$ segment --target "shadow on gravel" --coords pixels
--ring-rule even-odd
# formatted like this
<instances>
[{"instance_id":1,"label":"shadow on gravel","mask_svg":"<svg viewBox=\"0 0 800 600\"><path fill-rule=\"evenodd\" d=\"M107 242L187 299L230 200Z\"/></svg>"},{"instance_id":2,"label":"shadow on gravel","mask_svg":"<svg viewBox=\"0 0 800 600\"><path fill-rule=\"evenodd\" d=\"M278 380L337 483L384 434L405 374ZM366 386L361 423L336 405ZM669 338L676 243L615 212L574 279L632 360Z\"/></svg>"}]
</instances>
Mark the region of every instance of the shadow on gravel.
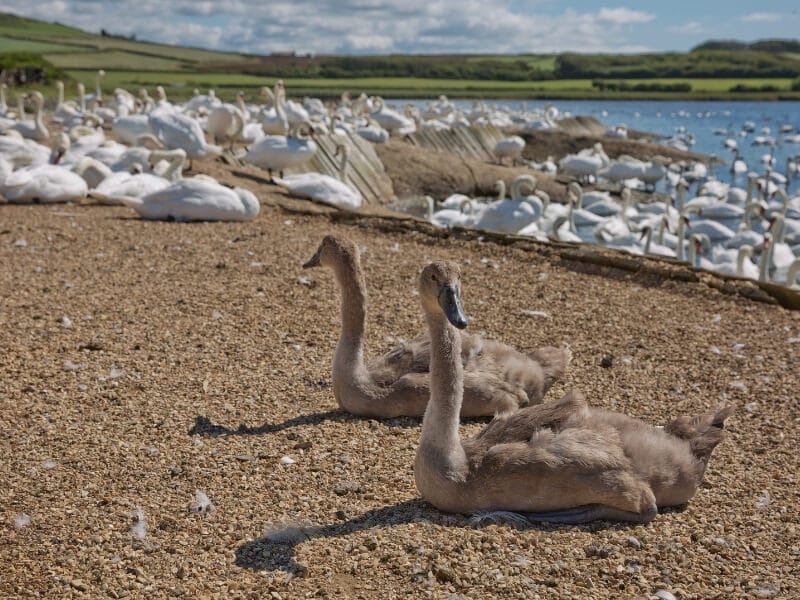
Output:
<instances>
[{"instance_id":1,"label":"shadow on gravel","mask_svg":"<svg viewBox=\"0 0 800 600\"><path fill-rule=\"evenodd\" d=\"M338 409L329 411L297 416L280 423L266 423L253 427L243 423L236 428L228 427L224 425L216 424L207 417L199 415L195 417L195 423L188 433L190 435L200 435L213 437L237 435L260 435L280 432L294 427L310 425L318 425L325 421L342 422L362 421L367 419ZM422 419L414 417L399 417L390 419L383 419L375 422L390 427L397 427L404 428L419 427Z\"/></svg>"},{"instance_id":2,"label":"shadow on gravel","mask_svg":"<svg viewBox=\"0 0 800 600\"><path fill-rule=\"evenodd\" d=\"M492 525L504 527L515 527L514 523L483 521L474 526L469 517L439 512L423 500L417 498L381 508L373 509L348 520L343 513L341 522L320 526L310 526L297 523L277 523L268 528L262 537L242 544L235 550L235 565L246 569L261 571L286 571L290 577L303 577L308 568L294 559L295 549L299 544L317 538L330 538L346 536L360 531L423 522L447 527L470 528L480 528ZM639 526L631 523L612 523L604 521L598 521L580 525L557 525L534 523L524 526L523 530L533 529L544 532L561 530L569 528L590 532L612 529L621 530ZM414 552L416 548L408 548L408 552Z\"/></svg>"}]
</instances>

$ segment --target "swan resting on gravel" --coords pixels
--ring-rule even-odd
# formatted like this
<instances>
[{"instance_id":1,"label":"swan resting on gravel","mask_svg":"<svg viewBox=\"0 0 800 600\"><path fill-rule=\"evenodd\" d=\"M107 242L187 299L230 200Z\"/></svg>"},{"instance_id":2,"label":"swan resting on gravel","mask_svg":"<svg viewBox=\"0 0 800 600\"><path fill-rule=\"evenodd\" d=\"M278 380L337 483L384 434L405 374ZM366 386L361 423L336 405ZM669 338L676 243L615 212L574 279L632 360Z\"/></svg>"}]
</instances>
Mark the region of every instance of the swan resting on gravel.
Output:
<instances>
[{"instance_id":1,"label":"swan resting on gravel","mask_svg":"<svg viewBox=\"0 0 800 600\"><path fill-rule=\"evenodd\" d=\"M218 183L211 178L202 175L186 179L170 186L139 198L120 196L115 198L125 205L135 210L143 219L182 221L248 221L253 219L259 214L260 206L258 199L250 191L240 188L229 188Z\"/></svg>"},{"instance_id":2,"label":"swan resting on gravel","mask_svg":"<svg viewBox=\"0 0 800 600\"><path fill-rule=\"evenodd\" d=\"M714 448L722 441L724 421L733 412L730 406L693 417L679 417L661 430L626 415L589 407L581 394L572 390L560 400L532 406L496 418L474 437L462 441L459 431L459 416L464 398L465 371L461 361L462 330L468 323L461 301L460 266L450 262L436 262L424 267L419 279L419 293L430 336L430 399L426 409L414 465L416 486L424 498L442 511L476 515L477 519L507 519L519 522L580 523L600 519L646 523L655 518L660 507L683 505L697 492Z\"/></svg>"},{"instance_id":3,"label":"swan resting on gravel","mask_svg":"<svg viewBox=\"0 0 800 600\"><path fill-rule=\"evenodd\" d=\"M324 266L333 271L341 292L342 331L333 360L333 391L339 405L352 414L382 417L419 416L424 413L430 395L429 376L430 338L424 335L404 343L383 356L366 363L364 359L364 346L366 315L366 289L359 248L348 238L328 235L324 238L313 257L304 264L304 268ZM464 333L459 363L466 371L463 382L464 402L458 409L463 416L482 416L515 411L520 406L541 402L544 395L551 385L562 376L571 359L570 349L563 347L542 347L527 355L497 341Z\"/></svg>"}]
</instances>

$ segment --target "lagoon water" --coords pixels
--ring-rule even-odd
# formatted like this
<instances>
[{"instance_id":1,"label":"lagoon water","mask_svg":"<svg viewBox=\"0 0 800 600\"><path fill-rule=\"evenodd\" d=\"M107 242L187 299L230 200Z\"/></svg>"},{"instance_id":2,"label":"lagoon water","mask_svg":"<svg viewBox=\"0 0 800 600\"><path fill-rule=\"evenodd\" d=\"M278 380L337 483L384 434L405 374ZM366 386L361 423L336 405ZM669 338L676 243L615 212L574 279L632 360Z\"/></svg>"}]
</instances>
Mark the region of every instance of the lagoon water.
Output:
<instances>
[{"instance_id":1,"label":"lagoon water","mask_svg":"<svg viewBox=\"0 0 800 600\"><path fill-rule=\"evenodd\" d=\"M682 127L696 139L690 150L709 155L715 155L728 165L715 167L714 173L718 179L729 182L734 176L728 171L733 155L722 143L729 137L736 139L742 156L750 170L763 174L765 165L760 158L771 151L769 145L752 145L757 136L766 135L776 139L774 170L785 174L787 158L800 155L800 142L789 143L780 130L783 125L793 125L792 137L800 135L800 102L787 102L653 101L604 101L586 100L580 101L564 100L544 101L484 100L490 106L508 106L512 111L531 110L553 104L563 114L592 116L608 126L625 125L630 128L671 137ZM754 131L745 136L740 132L747 121L755 125ZM472 106L472 101L456 100L455 105L467 110ZM747 176L741 175L732 180L743 186ZM417 100L412 103L423 107L429 101ZM792 188L800 188L800 180L795 179ZM396 100L392 103L401 107L406 101ZM761 133L764 127L770 128L768 134ZM727 130L726 135L719 135L719 130Z\"/></svg>"}]
</instances>

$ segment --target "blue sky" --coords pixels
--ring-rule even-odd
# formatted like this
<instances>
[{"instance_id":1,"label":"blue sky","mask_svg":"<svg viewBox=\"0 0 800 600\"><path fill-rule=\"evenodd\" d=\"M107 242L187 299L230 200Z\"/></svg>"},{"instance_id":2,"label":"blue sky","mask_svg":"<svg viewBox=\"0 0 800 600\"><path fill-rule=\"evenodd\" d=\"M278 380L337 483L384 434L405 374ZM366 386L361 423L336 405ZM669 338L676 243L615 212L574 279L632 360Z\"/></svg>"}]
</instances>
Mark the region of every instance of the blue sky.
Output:
<instances>
[{"instance_id":1,"label":"blue sky","mask_svg":"<svg viewBox=\"0 0 800 600\"><path fill-rule=\"evenodd\" d=\"M800 38L800 2L780 0L741 3L719 0L698 0L694 2L608 2L536 0L532 1L442 0L121 0L5 0L1 9L44 20L54 20L95 32L102 27L114 33L135 34L141 39L251 53L292 50L303 53L539 53L567 51L622 52L685 50L707 39Z\"/></svg>"}]
</instances>

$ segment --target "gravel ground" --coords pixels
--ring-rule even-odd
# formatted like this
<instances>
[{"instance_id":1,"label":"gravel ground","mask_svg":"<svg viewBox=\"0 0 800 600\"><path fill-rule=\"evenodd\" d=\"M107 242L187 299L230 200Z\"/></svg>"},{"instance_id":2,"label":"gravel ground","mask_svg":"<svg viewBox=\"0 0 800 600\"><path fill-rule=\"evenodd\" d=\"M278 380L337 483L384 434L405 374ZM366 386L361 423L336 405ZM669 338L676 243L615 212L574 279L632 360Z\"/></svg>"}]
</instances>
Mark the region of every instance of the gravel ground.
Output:
<instances>
[{"instance_id":1,"label":"gravel ground","mask_svg":"<svg viewBox=\"0 0 800 600\"><path fill-rule=\"evenodd\" d=\"M680 598L796 598L800 592L798 498L798 374L800 370L800 313L716 291L703 283L680 283L582 264L494 243L439 238L379 225L379 219L354 219L355 224L285 211L275 188L248 179L266 204L256 221L244 224L182 224L139 221L125 208L88 206L0 206L0 453L0 597L375 598L646 598L663 589ZM330 362L339 331L337 290L330 271L300 269L326 232L347 233L363 247L370 301L369 354L387 351L397 337L409 338L423 330L423 320L414 289L419 268L432 259L452 259L464 264L464 306L474 318L471 328L525 349L569 341L576 356L566 378L549 393L554 399L575 386L593 403L658 423L730 402L739 407L726 424L728 438L716 449L702 487L686 511L662 513L649 525L536 526L520 531L502 523L473 528L465 517L440 514L418 498L411 471L420 422L406 418L383 421L356 419L337 410L330 386ZM462 427L466 436L483 426L478 420Z\"/></svg>"}]
</instances>

